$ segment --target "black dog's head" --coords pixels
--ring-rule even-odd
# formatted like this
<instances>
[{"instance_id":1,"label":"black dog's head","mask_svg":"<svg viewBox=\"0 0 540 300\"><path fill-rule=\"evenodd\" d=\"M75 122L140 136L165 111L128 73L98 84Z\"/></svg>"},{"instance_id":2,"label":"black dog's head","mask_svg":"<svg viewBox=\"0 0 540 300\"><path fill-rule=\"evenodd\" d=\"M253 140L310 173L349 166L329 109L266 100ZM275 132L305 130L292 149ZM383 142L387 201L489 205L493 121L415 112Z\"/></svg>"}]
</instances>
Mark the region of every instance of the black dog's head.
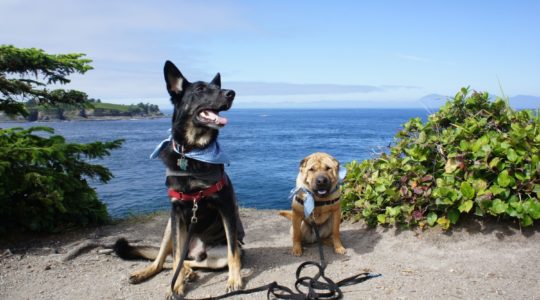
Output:
<instances>
[{"instance_id":1,"label":"black dog's head","mask_svg":"<svg viewBox=\"0 0 540 300\"><path fill-rule=\"evenodd\" d=\"M219 112L228 110L231 107L236 93L232 90L221 89L221 81L219 72L210 83L199 81L191 83L184 77L176 66L172 62L166 61L164 68L164 74L168 92L171 96L171 101L174 107L174 111L172 119L172 130L173 138L184 146L187 147L203 148L217 138L219 128L224 127L227 123L227 119L219 115Z\"/></svg>"}]
</instances>

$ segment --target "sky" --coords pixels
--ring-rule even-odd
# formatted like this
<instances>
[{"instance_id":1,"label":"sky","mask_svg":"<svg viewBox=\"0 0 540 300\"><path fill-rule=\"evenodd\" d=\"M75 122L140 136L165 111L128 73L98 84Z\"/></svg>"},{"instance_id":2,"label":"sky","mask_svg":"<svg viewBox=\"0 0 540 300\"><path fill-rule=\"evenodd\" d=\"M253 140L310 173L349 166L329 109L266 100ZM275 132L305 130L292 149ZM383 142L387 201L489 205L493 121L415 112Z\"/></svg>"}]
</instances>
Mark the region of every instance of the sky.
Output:
<instances>
[{"instance_id":1,"label":"sky","mask_svg":"<svg viewBox=\"0 0 540 300\"><path fill-rule=\"evenodd\" d=\"M540 96L539 72L540 68L540 1L308 1L182 1L50 0L46 1L0 0L0 44L9 44L23 48L36 47L51 53L85 53L95 68L83 75L74 75L67 88L79 89L106 102L129 104L141 102L157 104L162 108L169 108L170 104L163 77L163 64L167 60L174 62L189 81L210 81L217 72L221 73L222 87L234 89L237 94L235 107L425 107L418 99L430 94L452 96L463 86L496 94Z\"/></svg>"}]
</instances>

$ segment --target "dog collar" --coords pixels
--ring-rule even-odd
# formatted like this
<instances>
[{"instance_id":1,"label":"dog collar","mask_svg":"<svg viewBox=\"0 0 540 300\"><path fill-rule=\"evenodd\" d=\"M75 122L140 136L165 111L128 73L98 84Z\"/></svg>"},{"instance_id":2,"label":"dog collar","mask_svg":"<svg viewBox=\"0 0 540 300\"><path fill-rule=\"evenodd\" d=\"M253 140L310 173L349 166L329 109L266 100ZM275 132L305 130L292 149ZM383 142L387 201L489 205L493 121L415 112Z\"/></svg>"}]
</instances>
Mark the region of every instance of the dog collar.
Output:
<instances>
[{"instance_id":1,"label":"dog collar","mask_svg":"<svg viewBox=\"0 0 540 300\"><path fill-rule=\"evenodd\" d=\"M315 201L315 207L322 206L331 205L337 203L340 199L340 197L338 197L336 198L331 200L321 201ZM304 205L304 200L300 199L297 197L295 197L295 202L296 200L299 204Z\"/></svg>"},{"instance_id":2,"label":"dog collar","mask_svg":"<svg viewBox=\"0 0 540 300\"><path fill-rule=\"evenodd\" d=\"M222 190L226 186L228 185L228 181L226 176L224 173L222 177L218 182L208 188L199 191L195 193L184 193L177 191L173 189L168 189L168 196L171 197L172 201L188 201L197 202L202 199L210 196Z\"/></svg>"},{"instance_id":3,"label":"dog collar","mask_svg":"<svg viewBox=\"0 0 540 300\"><path fill-rule=\"evenodd\" d=\"M304 216L307 218L311 215L315 207L316 206L320 206L325 204L321 204L316 205L313 195L309 190L304 187L299 187L297 188L293 188L290 193L288 199L297 201L303 205L304 207ZM296 195L299 191L303 191L305 194L306 199L304 200L299 200L296 196ZM338 184L335 189L330 192L329 195L330 195L336 192L340 187ZM317 201L317 203L319 202L323 203L328 201ZM339 196L337 199L336 202L339 200Z\"/></svg>"}]
</instances>

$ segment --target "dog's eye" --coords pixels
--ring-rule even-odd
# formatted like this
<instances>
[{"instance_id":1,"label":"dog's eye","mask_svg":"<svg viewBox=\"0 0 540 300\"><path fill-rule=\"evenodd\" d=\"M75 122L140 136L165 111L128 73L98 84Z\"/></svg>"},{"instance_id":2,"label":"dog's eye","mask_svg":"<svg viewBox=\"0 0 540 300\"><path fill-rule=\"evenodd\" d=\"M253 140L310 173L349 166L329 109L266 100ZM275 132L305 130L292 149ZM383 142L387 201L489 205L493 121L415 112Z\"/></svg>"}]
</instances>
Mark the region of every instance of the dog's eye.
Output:
<instances>
[{"instance_id":1,"label":"dog's eye","mask_svg":"<svg viewBox=\"0 0 540 300\"><path fill-rule=\"evenodd\" d=\"M201 92L205 90L205 86L204 85L200 85L196 87L196 91L199 92Z\"/></svg>"},{"instance_id":2,"label":"dog's eye","mask_svg":"<svg viewBox=\"0 0 540 300\"><path fill-rule=\"evenodd\" d=\"M312 168L309 168L308 170L309 172L313 172L314 170L313 166Z\"/></svg>"},{"instance_id":3,"label":"dog's eye","mask_svg":"<svg viewBox=\"0 0 540 300\"><path fill-rule=\"evenodd\" d=\"M326 166L325 170L328 171L332 170L331 169L331 167L327 166Z\"/></svg>"}]
</instances>

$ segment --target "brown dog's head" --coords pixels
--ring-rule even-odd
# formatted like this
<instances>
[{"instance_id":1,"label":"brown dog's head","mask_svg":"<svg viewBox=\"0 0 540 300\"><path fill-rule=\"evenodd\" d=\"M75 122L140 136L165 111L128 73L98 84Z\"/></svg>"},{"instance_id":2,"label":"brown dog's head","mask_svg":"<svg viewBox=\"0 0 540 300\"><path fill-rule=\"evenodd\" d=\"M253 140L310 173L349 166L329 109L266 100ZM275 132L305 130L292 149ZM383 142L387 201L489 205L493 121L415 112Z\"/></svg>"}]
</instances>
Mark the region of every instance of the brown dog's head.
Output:
<instances>
[{"instance_id":1,"label":"brown dog's head","mask_svg":"<svg viewBox=\"0 0 540 300\"><path fill-rule=\"evenodd\" d=\"M322 198L329 196L332 191L334 191L339 182L339 163L335 158L328 154L320 152L316 152L306 157L300 162L300 171L297 178L297 187L303 186L309 189L317 197Z\"/></svg>"}]
</instances>

